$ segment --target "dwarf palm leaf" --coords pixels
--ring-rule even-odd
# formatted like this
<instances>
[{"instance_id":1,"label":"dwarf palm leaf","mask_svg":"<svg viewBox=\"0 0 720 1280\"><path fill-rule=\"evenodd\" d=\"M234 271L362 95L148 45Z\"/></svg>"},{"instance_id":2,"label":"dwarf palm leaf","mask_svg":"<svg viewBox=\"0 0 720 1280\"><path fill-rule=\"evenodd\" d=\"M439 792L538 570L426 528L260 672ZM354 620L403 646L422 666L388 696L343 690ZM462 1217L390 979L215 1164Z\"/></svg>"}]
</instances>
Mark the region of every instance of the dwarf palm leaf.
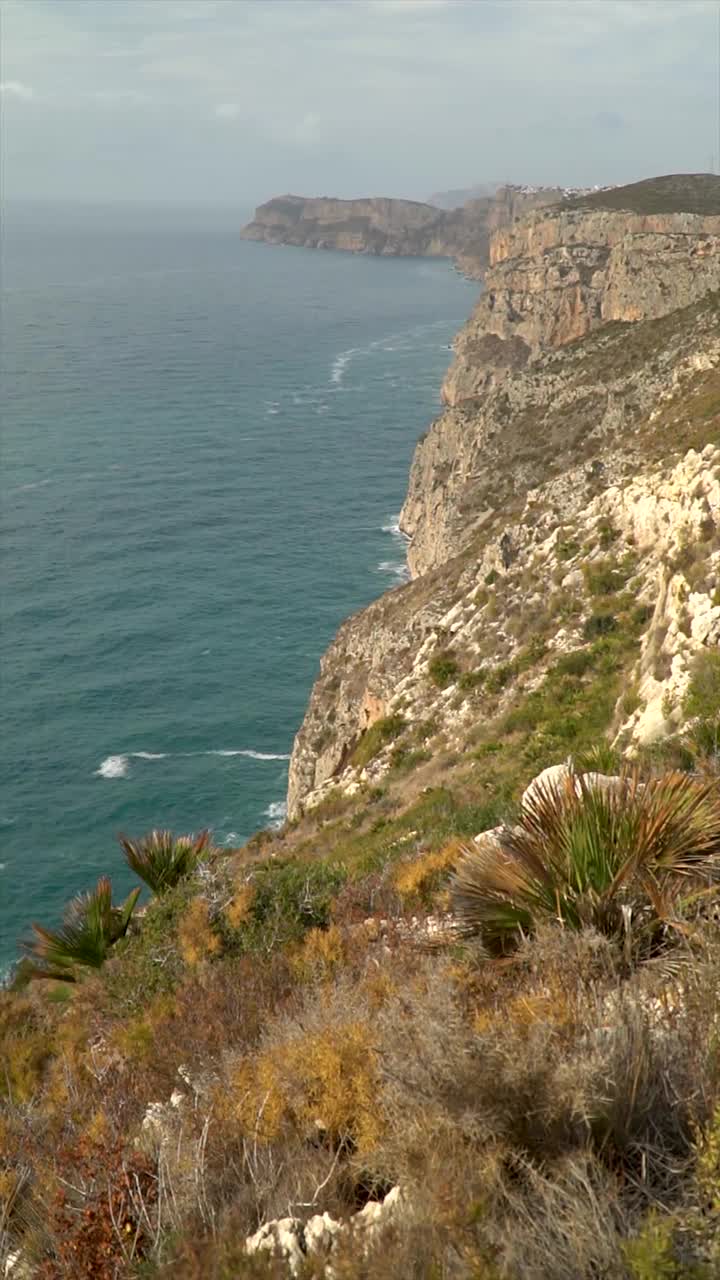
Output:
<instances>
[{"instance_id":1,"label":"dwarf palm leaf","mask_svg":"<svg viewBox=\"0 0 720 1280\"><path fill-rule=\"evenodd\" d=\"M36 938L22 946L34 964L29 977L54 978L73 982L77 980L76 967L97 969L102 966L110 949L126 932L134 909L141 891L139 887L133 890L121 906L113 906L110 878L101 877L94 890L76 896L67 906L62 925L55 931L35 923L32 927Z\"/></svg>"},{"instance_id":2,"label":"dwarf palm leaf","mask_svg":"<svg viewBox=\"0 0 720 1280\"><path fill-rule=\"evenodd\" d=\"M154 830L137 841L120 835L119 840L129 866L155 893L160 894L176 885L182 879L193 871L202 857L207 855L211 848L208 830L197 836L176 836L168 830Z\"/></svg>"},{"instance_id":3,"label":"dwarf palm leaf","mask_svg":"<svg viewBox=\"0 0 720 1280\"><path fill-rule=\"evenodd\" d=\"M454 877L452 889L455 911L468 930L479 932L490 949L502 951L550 917L575 930L589 923L605 934L626 937L631 925L644 940L675 919L685 898L702 885L716 884L720 867L720 789L716 781L700 782L676 772L643 785L635 772L604 788L574 774L558 785L539 785L515 827L502 830L496 843L465 850Z\"/></svg>"}]
</instances>

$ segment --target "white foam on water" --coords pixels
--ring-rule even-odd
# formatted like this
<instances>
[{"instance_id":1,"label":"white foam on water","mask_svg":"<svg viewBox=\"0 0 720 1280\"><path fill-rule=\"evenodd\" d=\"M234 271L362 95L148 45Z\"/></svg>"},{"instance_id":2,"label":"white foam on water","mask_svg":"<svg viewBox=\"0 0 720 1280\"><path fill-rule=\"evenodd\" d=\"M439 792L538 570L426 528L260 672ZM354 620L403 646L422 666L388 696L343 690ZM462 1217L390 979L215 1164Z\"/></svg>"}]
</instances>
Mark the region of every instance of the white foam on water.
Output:
<instances>
[{"instance_id":1,"label":"white foam on water","mask_svg":"<svg viewBox=\"0 0 720 1280\"><path fill-rule=\"evenodd\" d=\"M405 562L386 561L382 561L376 567L377 572L389 574L400 582L408 582L410 577L408 568Z\"/></svg>"},{"instance_id":2,"label":"white foam on water","mask_svg":"<svg viewBox=\"0 0 720 1280\"><path fill-rule=\"evenodd\" d=\"M95 776L100 776L107 779L115 779L125 777L129 769L129 760L127 755L111 755L102 761L99 767L95 772Z\"/></svg>"},{"instance_id":3,"label":"white foam on water","mask_svg":"<svg viewBox=\"0 0 720 1280\"><path fill-rule=\"evenodd\" d=\"M399 524L400 512L386 517L387 522L381 526L381 530L406 540L406 536L402 531Z\"/></svg>"},{"instance_id":4,"label":"white foam on water","mask_svg":"<svg viewBox=\"0 0 720 1280\"><path fill-rule=\"evenodd\" d=\"M287 805L285 801L279 801L275 802L271 802L263 812L263 816L269 819L268 826L272 829L278 830L283 824L287 816Z\"/></svg>"},{"instance_id":5,"label":"white foam on water","mask_svg":"<svg viewBox=\"0 0 720 1280\"><path fill-rule=\"evenodd\" d=\"M98 769L94 771L96 776L113 779L126 777L129 771L131 759L153 762L169 758L188 758L208 756L225 757L241 757L262 762L287 761L291 758L289 753L273 753L257 751L253 749L211 749L202 751L180 752L159 752L141 751L112 755L103 760Z\"/></svg>"},{"instance_id":6,"label":"white foam on water","mask_svg":"<svg viewBox=\"0 0 720 1280\"><path fill-rule=\"evenodd\" d=\"M282 753L271 753L259 752L252 749L215 749L200 754L217 755L215 756L228 757L239 756L261 761L289 760L291 755Z\"/></svg>"},{"instance_id":7,"label":"white foam on water","mask_svg":"<svg viewBox=\"0 0 720 1280\"><path fill-rule=\"evenodd\" d=\"M4 862L0 862L0 872L4 871L8 865Z\"/></svg>"},{"instance_id":8,"label":"white foam on water","mask_svg":"<svg viewBox=\"0 0 720 1280\"><path fill-rule=\"evenodd\" d=\"M30 482L16 487L8 491L8 496L18 493L29 492L46 486L54 482L55 477L50 477L34 482Z\"/></svg>"},{"instance_id":9,"label":"white foam on water","mask_svg":"<svg viewBox=\"0 0 720 1280\"><path fill-rule=\"evenodd\" d=\"M334 360L331 367L331 382L337 386L341 386L345 372L354 355L359 354L360 349L356 348L352 348L338 354Z\"/></svg>"}]
</instances>

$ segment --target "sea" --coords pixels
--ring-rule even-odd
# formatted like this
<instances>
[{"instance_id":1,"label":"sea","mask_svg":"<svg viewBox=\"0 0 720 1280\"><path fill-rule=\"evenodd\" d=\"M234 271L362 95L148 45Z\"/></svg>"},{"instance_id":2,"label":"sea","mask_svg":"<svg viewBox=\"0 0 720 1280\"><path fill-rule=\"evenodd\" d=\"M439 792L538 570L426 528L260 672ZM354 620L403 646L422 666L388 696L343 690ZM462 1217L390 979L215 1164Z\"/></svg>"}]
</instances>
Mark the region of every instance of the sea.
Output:
<instances>
[{"instance_id":1,"label":"sea","mask_svg":"<svg viewBox=\"0 0 720 1280\"><path fill-rule=\"evenodd\" d=\"M67 899L109 873L118 899L132 886L116 837L165 826L181 833L209 828L220 845L239 845L256 829L282 822L289 755L323 651L343 618L405 578L405 546L397 525L414 444L436 414L452 338L471 310L478 290L445 261L357 256L243 242L238 233L250 210L8 207L3 225L0 370L2 376L0 670L3 725L0 740L0 968L7 970L32 922L57 923Z\"/></svg>"}]
</instances>

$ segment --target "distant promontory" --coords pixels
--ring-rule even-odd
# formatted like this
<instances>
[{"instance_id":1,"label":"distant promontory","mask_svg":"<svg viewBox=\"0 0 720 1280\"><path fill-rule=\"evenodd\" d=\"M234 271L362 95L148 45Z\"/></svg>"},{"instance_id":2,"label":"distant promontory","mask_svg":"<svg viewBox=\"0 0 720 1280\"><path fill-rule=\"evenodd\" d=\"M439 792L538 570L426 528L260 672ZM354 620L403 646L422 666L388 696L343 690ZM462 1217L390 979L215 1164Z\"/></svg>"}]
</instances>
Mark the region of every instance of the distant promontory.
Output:
<instances>
[{"instance_id":1,"label":"distant promontory","mask_svg":"<svg viewBox=\"0 0 720 1280\"><path fill-rule=\"evenodd\" d=\"M289 194L273 198L257 208L253 219L242 231L243 238L270 243L337 250L378 255L452 257L466 274L479 277L487 266L490 234L531 209L560 201L565 193L561 188L535 188L504 185L494 195L467 201L462 207L448 210L425 203L383 197L346 200L326 196L309 198Z\"/></svg>"}]
</instances>

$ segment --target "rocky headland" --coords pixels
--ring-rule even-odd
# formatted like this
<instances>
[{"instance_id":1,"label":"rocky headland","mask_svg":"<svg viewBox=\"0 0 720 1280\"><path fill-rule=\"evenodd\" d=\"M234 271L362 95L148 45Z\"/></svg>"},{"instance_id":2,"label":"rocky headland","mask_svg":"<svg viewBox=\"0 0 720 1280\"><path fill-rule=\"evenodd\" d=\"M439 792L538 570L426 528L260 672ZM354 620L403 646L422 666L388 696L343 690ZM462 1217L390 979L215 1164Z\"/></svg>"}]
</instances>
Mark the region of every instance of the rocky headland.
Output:
<instances>
[{"instance_id":1,"label":"rocky headland","mask_svg":"<svg viewBox=\"0 0 720 1280\"><path fill-rule=\"evenodd\" d=\"M468 276L481 277L487 264L489 237L498 227L507 225L529 209L557 202L564 195L559 188L527 189L506 184L492 195L467 201L462 207L446 210L425 203L389 198L346 200L325 197L308 198L292 195L277 197L258 207L253 220L241 232L243 238L270 243L383 255L451 257Z\"/></svg>"}]
</instances>

